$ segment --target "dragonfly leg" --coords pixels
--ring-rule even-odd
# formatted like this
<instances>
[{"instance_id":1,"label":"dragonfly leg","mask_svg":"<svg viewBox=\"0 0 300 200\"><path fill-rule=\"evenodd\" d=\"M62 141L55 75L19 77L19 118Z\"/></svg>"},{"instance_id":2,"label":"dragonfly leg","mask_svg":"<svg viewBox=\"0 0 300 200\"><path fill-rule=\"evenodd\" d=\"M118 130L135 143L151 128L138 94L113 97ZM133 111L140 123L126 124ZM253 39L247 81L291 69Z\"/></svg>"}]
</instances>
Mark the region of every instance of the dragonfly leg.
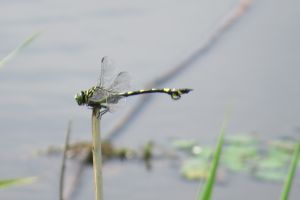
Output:
<instances>
[{"instance_id":1,"label":"dragonfly leg","mask_svg":"<svg viewBox=\"0 0 300 200\"><path fill-rule=\"evenodd\" d=\"M108 110L106 109L100 112L100 116L101 116L108 112Z\"/></svg>"}]
</instances>

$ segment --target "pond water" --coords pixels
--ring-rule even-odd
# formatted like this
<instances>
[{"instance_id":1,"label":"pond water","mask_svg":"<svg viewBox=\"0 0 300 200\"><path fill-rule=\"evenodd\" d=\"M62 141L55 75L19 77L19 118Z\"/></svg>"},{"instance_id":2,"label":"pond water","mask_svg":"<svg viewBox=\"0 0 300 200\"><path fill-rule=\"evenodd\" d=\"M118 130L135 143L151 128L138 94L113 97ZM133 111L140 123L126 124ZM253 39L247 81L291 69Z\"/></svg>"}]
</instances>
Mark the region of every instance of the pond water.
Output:
<instances>
[{"instance_id":1,"label":"pond water","mask_svg":"<svg viewBox=\"0 0 300 200\"><path fill-rule=\"evenodd\" d=\"M211 1L181 1L175 0L134 1L130 0L102 1L15 0L0 2L1 23L0 40L0 60L38 31L46 27L45 31L42 35L0 70L0 87L1 153L0 178L20 177L42 175L41 180L33 184L13 188L0 191L0 199L58 199L58 180L61 157L35 157L34 152L38 149L44 149L48 145L60 145L64 142L68 119L73 118L72 141L92 139L90 126L91 110L77 105L73 97L78 91L88 89L96 84L102 57L108 55L114 58L118 71L130 71L133 77L133 90L144 89L144 85L166 71L183 58L185 54L202 42L204 38L212 32L217 24L236 4L237 0ZM195 89L176 102L166 95L154 94L148 102L120 132L113 142L117 146L129 146L137 149L151 139L164 146L170 145L170 138L196 139L204 144L215 144L224 117L229 104L233 107L227 130L227 134L253 132L264 138L269 139L285 136L297 138L299 135L294 131L300 121L300 97L299 88L300 60L299 56L300 46L299 1L263 1L252 1L250 9L213 44L205 53L177 75L160 86L176 88L188 87ZM161 160L153 162L153 171L148 172L142 164L135 162L120 163L116 161L107 163L104 167L104 199L171 199L195 199L199 185L198 181L185 181L179 174L179 166L172 166L170 162ZM213 199L279 199L282 183L266 183L252 180L245 174L234 174L225 185L216 184ZM86 168L76 199L94 199L93 173L91 168ZM133 97L129 97L125 109L119 115L105 114L100 124L104 136L109 127L138 101ZM300 194L296 189L300 184L295 179L290 199L296 199Z\"/></svg>"}]
</instances>

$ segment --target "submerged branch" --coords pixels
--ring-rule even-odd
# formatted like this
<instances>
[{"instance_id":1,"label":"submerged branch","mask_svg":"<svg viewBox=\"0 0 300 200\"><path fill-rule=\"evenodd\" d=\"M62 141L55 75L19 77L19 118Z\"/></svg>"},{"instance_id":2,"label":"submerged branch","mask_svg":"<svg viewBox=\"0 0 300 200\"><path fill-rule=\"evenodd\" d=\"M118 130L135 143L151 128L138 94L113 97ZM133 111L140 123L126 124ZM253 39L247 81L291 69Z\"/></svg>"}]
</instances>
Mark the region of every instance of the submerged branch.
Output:
<instances>
[{"instance_id":1,"label":"submerged branch","mask_svg":"<svg viewBox=\"0 0 300 200\"><path fill-rule=\"evenodd\" d=\"M192 62L197 58L202 55L204 51L208 49L220 36L223 32L235 22L246 10L249 7L252 0L241 0L219 23L211 34L197 47L193 50L181 60L178 64L174 66L163 74L144 86L144 88L154 88L161 84L168 79L169 79L178 73L185 68L187 68L191 62ZM142 107L146 100L148 100L150 96L148 95L142 95L137 98L139 98L136 104L116 122L111 126L107 130L105 135L104 140L111 140L126 123L126 122L130 120L137 111Z\"/></svg>"}]
</instances>

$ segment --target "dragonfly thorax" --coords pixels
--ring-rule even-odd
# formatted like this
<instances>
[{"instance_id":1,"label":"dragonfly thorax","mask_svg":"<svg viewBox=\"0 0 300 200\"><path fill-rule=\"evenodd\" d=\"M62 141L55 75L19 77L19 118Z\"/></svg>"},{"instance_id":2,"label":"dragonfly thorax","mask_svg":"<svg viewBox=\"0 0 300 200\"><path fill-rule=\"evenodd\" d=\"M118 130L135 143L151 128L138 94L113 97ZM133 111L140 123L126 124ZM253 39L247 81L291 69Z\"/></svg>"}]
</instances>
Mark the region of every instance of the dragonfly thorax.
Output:
<instances>
[{"instance_id":1,"label":"dragonfly thorax","mask_svg":"<svg viewBox=\"0 0 300 200\"><path fill-rule=\"evenodd\" d=\"M77 100L78 105L84 105L86 104L88 106L101 106L101 104L106 103L107 103L107 98L109 95L111 93L102 87L99 86L95 86L90 89L85 91L81 91L76 94L75 96L76 102Z\"/></svg>"}]
</instances>

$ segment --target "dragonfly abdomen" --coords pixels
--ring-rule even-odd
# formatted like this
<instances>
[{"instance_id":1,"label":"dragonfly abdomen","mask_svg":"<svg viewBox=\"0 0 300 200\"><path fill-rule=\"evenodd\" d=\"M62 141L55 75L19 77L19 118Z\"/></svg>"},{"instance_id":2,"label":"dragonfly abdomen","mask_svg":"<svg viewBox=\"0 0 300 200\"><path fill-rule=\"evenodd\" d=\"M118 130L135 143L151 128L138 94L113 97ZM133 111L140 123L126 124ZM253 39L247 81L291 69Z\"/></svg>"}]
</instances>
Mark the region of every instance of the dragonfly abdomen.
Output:
<instances>
[{"instance_id":1,"label":"dragonfly abdomen","mask_svg":"<svg viewBox=\"0 0 300 200\"><path fill-rule=\"evenodd\" d=\"M83 101L83 104L85 104L89 106L99 106L100 104L100 100L98 101L92 101L91 98L96 90L102 89L98 86L95 86L93 87L88 90L83 91L81 92L83 99L82 97Z\"/></svg>"},{"instance_id":2,"label":"dragonfly abdomen","mask_svg":"<svg viewBox=\"0 0 300 200\"><path fill-rule=\"evenodd\" d=\"M166 93L170 95L171 95L172 99L176 100L181 98L181 94L185 94L192 90L192 89L185 88L181 89L172 89L168 88L158 89L153 88L153 89L146 90L130 91L132 92L122 93L117 94L120 96L126 96L124 97L130 96L142 94L151 93Z\"/></svg>"},{"instance_id":3,"label":"dragonfly abdomen","mask_svg":"<svg viewBox=\"0 0 300 200\"><path fill-rule=\"evenodd\" d=\"M167 88L163 88L165 89L155 89L143 90L133 91L125 93L120 93L119 95L127 97L127 96L131 96L136 95L147 93L167 93L171 90Z\"/></svg>"}]
</instances>

